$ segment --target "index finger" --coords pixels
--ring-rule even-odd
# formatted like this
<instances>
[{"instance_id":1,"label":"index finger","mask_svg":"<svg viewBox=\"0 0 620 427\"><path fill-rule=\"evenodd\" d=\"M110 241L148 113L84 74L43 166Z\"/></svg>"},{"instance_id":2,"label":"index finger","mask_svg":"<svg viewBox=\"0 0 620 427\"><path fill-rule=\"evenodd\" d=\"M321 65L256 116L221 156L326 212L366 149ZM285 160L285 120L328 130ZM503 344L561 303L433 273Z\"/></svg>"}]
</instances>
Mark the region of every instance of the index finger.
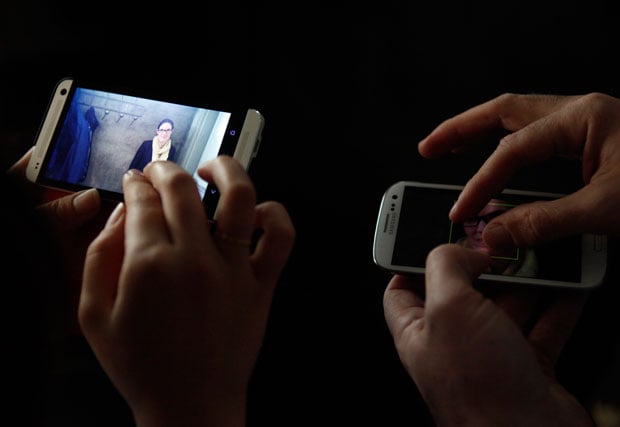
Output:
<instances>
[{"instance_id":1,"label":"index finger","mask_svg":"<svg viewBox=\"0 0 620 427\"><path fill-rule=\"evenodd\" d=\"M156 161L148 164L144 169L144 173L157 191L161 200L161 207L172 241L181 241L187 245L195 245L202 246L208 233L209 226L204 208L200 198L196 183L191 175L179 165L169 161Z\"/></svg>"},{"instance_id":2,"label":"index finger","mask_svg":"<svg viewBox=\"0 0 620 427\"><path fill-rule=\"evenodd\" d=\"M472 108L445 121L438 126L424 139L418 144L418 150L423 157L434 158L448 154L466 150L479 143L476 138L493 131L502 129L514 132L560 109L577 97L563 97L548 95L529 95L505 94Z\"/></svg>"},{"instance_id":3,"label":"index finger","mask_svg":"<svg viewBox=\"0 0 620 427\"><path fill-rule=\"evenodd\" d=\"M136 170L129 170L123 177L123 189L126 213L125 228L127 230L125 239L127 252L139 253L158 244L169 242L171 238L168 231L158 192L142 173Z\"/></svg>"},{"instance_id":4,"label":"index finger","mask_svg":"<svg viewBox=\"0 0 620 427\"><path fill-rule=\"evenodd\" d=\"M467 183L450 213L450 220L460 222L473 215L481 209L493 197L498 195L505 187L510 178L522 167L539 163L550 158L555 155L581 155L583 148L584 142L587 137L588 127L579 108L568 108L559 113L553 113L534 122L518 131L504 137L500 142L495 150Z\"/></svg>"}]
</instances>

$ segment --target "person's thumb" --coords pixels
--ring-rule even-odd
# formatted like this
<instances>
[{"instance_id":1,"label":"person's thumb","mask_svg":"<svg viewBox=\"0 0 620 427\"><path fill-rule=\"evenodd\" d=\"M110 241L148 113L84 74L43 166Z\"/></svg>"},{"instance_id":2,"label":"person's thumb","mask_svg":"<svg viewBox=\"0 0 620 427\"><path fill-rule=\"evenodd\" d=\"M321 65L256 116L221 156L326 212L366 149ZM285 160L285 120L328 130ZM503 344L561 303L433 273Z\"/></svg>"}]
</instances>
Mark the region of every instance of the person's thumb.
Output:
<instances>
[{"instance_id":1,"label":"person's thumb","mask_svg":"<svg viewBox=\"0 0 620 427\"><path fill-rule=\"evenodd\" d=\"M42 215L44 215L51 224L57 228L63 230L70 230L75 229L93 218L100 211L101 205L101 199L97 190L92 188L59 198L43 204L37 207L37 211Z\"/></svg>"},{"instance_id":2,"label":"person's thumb","mask_svg":"<svg viewBox=\"0 0 620 427\"><path fill-rule=\"evenodd\" d=\"M589 186L574 193L552 201L536 202L518 206L497 217L486 226L483 232L483 238L486 244L492 248L497 249L513 247L529 247L556 239L561 237L586 233L603 234L613 234L619 226L611 220L616 216L612 213L617 210L610 201L600 200L599 193Z\"/></svg>"}]
</instances>

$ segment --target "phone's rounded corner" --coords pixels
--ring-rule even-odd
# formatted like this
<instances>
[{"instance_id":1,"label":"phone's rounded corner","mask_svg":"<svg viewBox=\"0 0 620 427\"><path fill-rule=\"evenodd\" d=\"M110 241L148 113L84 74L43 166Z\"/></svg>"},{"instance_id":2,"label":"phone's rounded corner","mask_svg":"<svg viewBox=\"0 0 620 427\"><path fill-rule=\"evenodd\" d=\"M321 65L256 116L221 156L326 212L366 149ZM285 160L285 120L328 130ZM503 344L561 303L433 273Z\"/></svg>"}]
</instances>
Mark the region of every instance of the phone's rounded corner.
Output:
<instances>
[{"instance_id":1,"label":"phone's rounded corner","mask_svg":"<svg viewBox=\"0 0 620 427\"><path fill-rule=\"evenodd\" d=\"M31 167L29 163L26 169L25 174L27 180L32 183L37 183L39 173L39 169L34 167Z\"/></svg>"},{"instance_id":2,"label":"phone's rounded corner","mask_svg":"<svg viewBox=\"0 0 620 427\"><path fill-rule=\"evenodd\" d=\"M401 181L403 180L392 183L387 189L386 188L385 195L387 195L394 192L394 191L402 186L408 182L404 181Z\"/></svg>"},{"instance_id":3,"label":"phone's rounded corner","mask_svg":"<svg viewBox=\"0 0 620 427\"><path fill-rule=\"evenodd\" d=\"M73 76L69 75L65 75L65 76L58 80L57 85L68 84L66 83L72 84L74 80L75 80Z\"/></svg>"},{"instance_id":4,"label":"phone's rounded corner","mask_svg":"<svg viewBox=\"0 0 620 427\"><path fill-rule=\"evenodd\" d=\"M72 77L67 76L59 80L56 85L54 93L62 96L66 96L70 91L73 86L74 82L74 78Z\"/></svg>"},{"instance_id":5,"label":"phone's rounded corner","mask_svg":"<svg viewBox=\"0 0 620 427\"><path fill-rule=\"evenodd\" d=\"M608 241L607 236L595 234L585 234L582 239L582 288L592 290L596 289L602 286L608 278L609 268L609 260Z\"/></svg>"},{"instance_id":6,"label":"phone's rounded corner","mask_svg":"<svg viewBox=\"0 0 620 427\"><path fill-rule=\"evenodd\" d=\"M242 127L239 139L234 151L233 156L237 161L239 161L246 171L249 170L252 160L257 157L262 140L262 134L264 126L264 118L258 110L251 108L247 110Z\"/></svg>"},{"instance_id":7,"label":"phone's rounded corner","mask_svg":"<svg viewBox=\"0 0 620 427\"><path fill-rule=\"evenodd\" d=\"M376 266L382 269L386 269L386 268L378 255L378 253L376 248L373 244L372 256L372 260L375 265Z\"/></svg>"},{"instance_id":8,"label":"phone's rounded corner","mask_svg":"<svg viewBox=\"0 0 620 427\"><path fill-rule=\"evenodd\" d=\"M598 276L593 278L584 284L583 288L587 290L594 290L602 287L609 277L608 272L609 274L607 263L605 263L601 268L600 274Z\"/></svg>"},{"instance_id":9,"label":"phone's rounded corner","mask_svg":"<svg viewBox=\"0 0 620 427\"><path fill-rule=\"evenodd\" d=\"M264 116L259 109L255 108L249 108L248 110L248 114L254 115L257 119L262 120L264 120Z\"/></svg>"},{"instance_id":10,"label":"phone's rounded corner","mask_svg":"<svg viewBox=\"0 0 620 427\"><path fill-rule=\"evenodd\" d=\"M265 117L258 109L254 108L249 108L246 113L245 120L245 125L257 129L257 133L260 138L265 122Z\"/></svg>"}]
</instances>

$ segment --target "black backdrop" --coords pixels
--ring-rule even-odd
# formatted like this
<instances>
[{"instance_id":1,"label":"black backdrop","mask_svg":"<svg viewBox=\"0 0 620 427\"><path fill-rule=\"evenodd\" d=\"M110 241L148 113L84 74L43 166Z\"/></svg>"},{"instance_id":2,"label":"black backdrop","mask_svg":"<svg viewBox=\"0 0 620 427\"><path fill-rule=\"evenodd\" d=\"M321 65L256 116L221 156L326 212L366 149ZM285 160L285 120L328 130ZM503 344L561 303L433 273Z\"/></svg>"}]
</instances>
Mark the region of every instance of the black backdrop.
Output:
<instances>
[{"instance_id":1,"label":"black backdrop","mask_svg":"<svg viewBox=\"0 0 620 427\"><path fill-rule=\"evenodd\" d=\"M482 2L403 4L274 4L223 2L180 2L163 6L108 3L90 3L32 2L9 5L3 21L0 75L3 83L0 111L3 122L2 161L5 168L31 145L55 82L68 75L145 89L150 93L186 103L253 106L267 117L260 153L250 170L261 199L278 199L287 205L298 231L296 246L276 293L265 344L250 388L249 425L296 425L373 423L381 425L431 425L426 409L399 362L383 320L381 297L389 276L374 267L371 257L372 232L380 198L385 188L398 179L419 179L462 184L477 168L488 151L455 160L423 161L416 152L416 143L445 118L504 92L575 94L600 91L619 96L616 19L604 2ZM618 334L614 283L607 283L595 293L558 367L561 380L588 405L613 367ZM65 425L131 425L129 414L86 350L79 362L66 363L66 377L53 392L53 418ZM579 170L560 161L552 161L515 178L514 186L567 192L579 185ZM616 276L612 263L610 282Z\"/></svg>"}]
</instances>

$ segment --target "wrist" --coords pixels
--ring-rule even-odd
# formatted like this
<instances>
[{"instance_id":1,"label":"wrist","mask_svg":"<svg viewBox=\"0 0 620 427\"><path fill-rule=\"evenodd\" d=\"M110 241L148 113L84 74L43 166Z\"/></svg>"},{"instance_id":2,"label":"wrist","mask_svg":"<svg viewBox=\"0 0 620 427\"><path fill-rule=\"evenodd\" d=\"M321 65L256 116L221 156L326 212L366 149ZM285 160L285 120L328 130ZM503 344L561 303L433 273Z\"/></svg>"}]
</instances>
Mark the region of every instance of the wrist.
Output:
<instances>
[{"instance_id":1,"label":"wrist","mask_svg":"<svg viewBox=\"0 0 620 427\"><path fill-rule=\"evenodd\" d=\"M567 393L562 390L560 399L556 399L553 390L549 398L529 399L519 401L499 401L491 399L484 402L480 401L456 402L446 399L441 405L428 405L437 427L495 427L499 425L517 427L594 427L593 420L586 410L571 396L567 397Z\"/></svg>"},{"instance_id":2,"label":"wrist","mask_svg":"<svg viewBox=\"0 0 620 427\"><path fill-rule=\"evenodd\" d=\"M181 425L185 427L202 426L243 427L246 423L246 398L244 396L237 399L206 399L201 402L156 402L152 405L146 405L141 408L131 406L137 427L175 427Z\"/></svg>"}]
</instances>

